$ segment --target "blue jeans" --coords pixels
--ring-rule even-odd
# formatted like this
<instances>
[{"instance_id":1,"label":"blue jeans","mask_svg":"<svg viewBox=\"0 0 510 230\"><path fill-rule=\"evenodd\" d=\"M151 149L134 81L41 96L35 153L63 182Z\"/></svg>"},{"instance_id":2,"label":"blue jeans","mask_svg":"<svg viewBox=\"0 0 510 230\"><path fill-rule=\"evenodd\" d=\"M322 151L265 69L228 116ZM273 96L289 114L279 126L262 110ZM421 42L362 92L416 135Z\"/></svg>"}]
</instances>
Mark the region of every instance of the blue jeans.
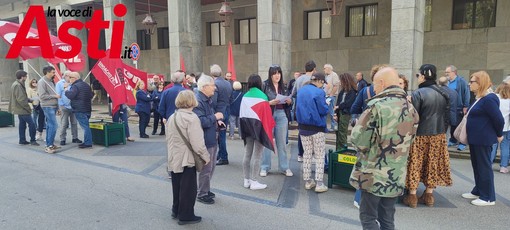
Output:
<instances>
[{"instance_id":1,"label":"blue jeans","mask_svg":"<svg viewBox=\"0 0 510 230\"><path fill-rule=\"evenodd\" d=\"M219 131L218 142L218 154L217 159L220 160L228 160L228 154L226 146L226 128L225 130L221 130ZM229 122L229 117L230 107L227 107L225 112L224 115L223 121L225 124L226 126Z\"/></svg>"},{"instance_id":2,"label":"blue jeans","mask_svg":"<svg viewBox=\"0 0 510 230\"><path fill-rule=\"evenodd\" d=\"M92 136L91 131L89 125L89 120L91 116L91 115L90 111L89 113L76 112L74 114L80 126L84 131L84 140L83 145L92 145Z\"/></svg>"},{"instance_id":3,"label":"blue jeans","mask_svg":"<svg viewBox=\"0 0 510 230\"><path fill-rule=\"evenodd\" d=\"M273 131L275 139L278 154L279 170L283 172L289 169L289 164L287 156L286 147L286 139L288 127L288 120L285 111L282 109L275 109L273 116L275 121L276 125ZM264 147L264 151L262 157L261 169L269 171L271 168L271 157L272 151Z\"/></svg>"},{"instance_id":4,"label":"blue jeans","mask_svg":"<svg viewBox=\"0 0 510 230\"><path fill-rule=\"evenodd\" d=\"M355 193L354 200L354 201L358 203L358 206L361 201L361 195L362 191L359 189L357 189Z\"/></svg>"},{"instance_id":5,"label":"blue jeans","mask_svg":"<svg viewBox=\"0 0 510 230\"><path fill-rule=\"evenodd\" d=\"M501 143L500 144L501 160L500 165L502 167L508 167L508 164L510 152L510 131L505 131L507 132L503 132L503 139ZM498 147L498 143L497 143L492 146L492 149L490 161L493 162L496 156L497 149Z\"/></svg>"},{"instance_id":6,"label":"blue jeans","mask_svg":"<svg viewBox=\"0 0 510 230\"><path fill-rule=\"evenodd\" d=\"M45 118L44 113L41 107L38 107L38 109L33 108L32 116L34 123L36 127L36 131L43 133L42 132L45 126Z\"/></svg>"},{"instance_id":7,"label":"blue jeans","mask_svg":"<svg viewBox=\"0 0 510 230\"><path fill-rule=\"evenodd\" d=\"M331 99L328 108L328 116L330 117L331 123L331 130L333 130L336 125L337 127L337 123L334 119L334 115L335 115L334 111L334 107L336 104L336 96L330 96L332 97L327 97Z\"/></svg>"},{"instance_id":8,"label":"blue jeans","mask_svg":"<svg viewBox=\"0 0 510 230\"><path fill-rule=\"evenodd\" d=\"M238 127L238 131L240 137L241 135L240 124L240 120L239 116L229 116L229 136L232 137L234 136L235 128Z\"/></svg>"},{"instance_id":9,"label":"blue jeans","mask_svg":"<svg viewBox=\"0 0 510 230\"><path fill-rule=\"evenodd\" d=\"M35 137L36 133L36 130L35 125L32 118L30 114L25 114L27 115L18 115L19 121L19 143L26 142L26 128L28 124L29 131L30 141L36 141Z\"/></svg>"},{"instance_id":10,"label":"blue jeans","mask_svg":"<svg viewBox=\"0 0 510 230\"><path fill-rule=\"evenodd\" d=\"M128 123L128 113L126 108L122 109L121 107L113 116L112 121L114 122L118 122L121 120L124 125L126 138L130 137L130 133Z\"/></svg>"},{"instance_id":11,"label":"blue jeans","mask_svg":"<svg viewBox=\"0 0 510 230\"><path fill-rule=\"evenodd\" d=\"M46 118L46 146L50 146L54 145L54 141L58 127L58 124L56 118L56 114L57 108L55 107L42 107L44 114Z\"/></svg>"}]
</instances>

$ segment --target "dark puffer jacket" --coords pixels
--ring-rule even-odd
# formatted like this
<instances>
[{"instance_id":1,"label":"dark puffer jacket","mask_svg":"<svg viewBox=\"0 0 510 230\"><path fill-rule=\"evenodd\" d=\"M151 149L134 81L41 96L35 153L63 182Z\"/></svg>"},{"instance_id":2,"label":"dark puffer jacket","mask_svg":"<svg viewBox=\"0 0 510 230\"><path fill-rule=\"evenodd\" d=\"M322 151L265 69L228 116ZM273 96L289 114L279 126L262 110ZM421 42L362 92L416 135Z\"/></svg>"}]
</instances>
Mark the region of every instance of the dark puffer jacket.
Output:
<instances>
[{"instance_id":1,"label":"dark puffer jacket","mask_svg":"<svg viewBox=\"0 0 510 230\"><path fill-rule=\"evenodd\" d=\"M92 109L91 106L91 100L93 96L93 93L89 85L82 80L78 78L73 84L72 83L70 88L66 91L65 92L66 97L70 99L71 101L71 106L74 112L86 113L90 113Z\"/></svg>"}]
</instances>

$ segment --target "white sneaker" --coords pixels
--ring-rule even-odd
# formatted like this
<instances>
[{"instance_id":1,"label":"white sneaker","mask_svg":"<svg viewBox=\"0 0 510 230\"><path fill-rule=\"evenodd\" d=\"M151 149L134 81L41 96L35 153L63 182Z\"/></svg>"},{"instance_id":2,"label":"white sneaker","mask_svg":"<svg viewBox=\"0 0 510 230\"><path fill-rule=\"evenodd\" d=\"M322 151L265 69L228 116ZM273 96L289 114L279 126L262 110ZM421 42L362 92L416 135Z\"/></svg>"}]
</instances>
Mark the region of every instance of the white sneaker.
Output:
<instances>
[{"instance_id":1,"label":"white sneaker","mask_svg":"<svg viewBox=\"0 0 510 230\"><path fill-rule=\"evenodd\" d=\"M310 181L306 181L305 184L305 189L308 190L309 190L316 186L316 184L314 180L308 180Z\"/></svg>"},{"instance_id":2,"label":"white sneaker","mask_svg":"<svg viewBox=\"0 0 510 230\"><path fill-rule=\"evenodd\" d=\"M244 179L244 185L242 185L246 188L250 188L250 179Z\"/></svg>"},{"instance_id":3,"label":"white sneaker","mask_svg":"<svg viewBox=\"0 0 510 230\"><path fill-rule=\"evenodd\" d=\"M506 167L501 167L499 172L505 174L509 172L508 168Z\"/></svg>"},{"instance_id":4,"label":"white sneaker","mask_svg":"<svg viewBox=\"0 0 510 230\"><path fill-rule=\"evenodd\" d=\"M51 154L55 153L55 150L50 146L45 148L45 152Z\"/></svg>"},{"instance_id":5,"label":"white sneaker","mask_svg":"<svg viewBox=\"0 0 510 230\"><path fill-rule=\"evenodd\" d=\"M495 205L495 201L489 202L491 201L485 201L480 199L476 199L476 200L471 201L471 205L472 204L476 206L490 206Z\"/></svg>"},{"instance_id":6,"label":"white sneaker","mask_svg":"<svg viewBox=\"0 0 510 230\"><path fill-rule=\"evenodd\" d=\"M315 192L320 193L328 191L328 187L323 184L319 185L315 187Z\"/></svg>"},{"instance_id":7,"label":"white sneaker","mask_svg":"<svg viewBox=\"0 0 510 230\"><path fill-rule=\"evenodd\" d=\"M289 169L285 170L284 172L282 172L285 176L290 177L294 176L293 175L292 171Z\"/></svg>"},{"instance_id":8,"label":"white sneaker","mask_svg":"<svg viewBox=\"0 0 510 230\"><path fill-rule=\"evenodd\" d=\"M35 137L37 141L41 141L42 139L42 132L37 132L36 135L36 137Z\"/></svg>"},{"instance_id":9,"label":"white sneaker","mask_svg":"<svg viewBox=\"0 0 510 230\"><path fill-rule=\"evenodd\" d=\"M354 201L353 204L357 209L359 209L359 205L357 201Z\"/></svg>"},{"instance_id":10,"label":"white sneaker","mask_svg":"<svg viewBox=\"0 0 510 230\"><path fill-rule=\"evenodd\" d=\"M261 177L266 177L267 175L267 170L263 169L262 169L259 174Z\"/></svg>"},{"instance_id":11,"label":"white sneaker","mask_svg":"<svg viewBox=\"0 0 510 230\"><path fill-rule=\"evenodd\" d=\"M473 194L470 192L468 193L463 193L462 196L463 198L468 199L477 199L480 197Z\"/></svg>"},{"instance_id":12,"label":"white sneaker","mask_svg":"<svg viewBox=\"0 0 510 230\"><path fill-rule=\"evenodd\" d=\"M250 180L250 184L249 188L252 190L259 190L267 188L267 185L266 184L262 184L255 180Z\"/></svg>"},{"instance_id":13,"label":"white sneaker","mask_svg":"<svg viewBox=\"0 0 510 230\"><path fill-rule=\"evenodd\" d=\"M302 156L298 156L297 161L299 162L303 162L303 157Z\"/></svg>"}]
</instances>

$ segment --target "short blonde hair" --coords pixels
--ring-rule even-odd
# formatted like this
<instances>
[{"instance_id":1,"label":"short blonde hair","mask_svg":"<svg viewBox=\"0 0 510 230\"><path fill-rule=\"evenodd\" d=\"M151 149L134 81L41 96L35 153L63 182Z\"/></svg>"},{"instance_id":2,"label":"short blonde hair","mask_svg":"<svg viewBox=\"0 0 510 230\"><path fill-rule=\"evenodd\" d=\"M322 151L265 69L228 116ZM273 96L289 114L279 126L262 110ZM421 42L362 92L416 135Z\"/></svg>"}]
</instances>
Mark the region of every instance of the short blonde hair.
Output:
<instances>
[{"instance_id":1,"label":"short blonde hair","mask_svg":"<svg viewBox=\"0 0 510 230\"><path fill-rule=\"evenodd\" d=\"M479 84L479 90L478 88L477 92L474 92L477 98L479 98L484 96L487 94L488 90L492 85L489 74L487 72L483 71L479 71L474 73L470 76L470 79L474 77L476 79L478 86Z\"/></svg>"},{"instance_id":2,"label":"short blonde hair","mask_svg":"<svg viewBox=\"0 0 510 230\"><path fill-rule=\"evenodd\" d=\"M190 90L184 90L180 92L179 93L175 100L175 104L178 109L182 109L181 108L185 109L190 108L194 108L198 106L198 102L197 101L194 93Z\"/></svg>"},{"instance_id":3,"label":"short blonde hair","mask_svg":"<svg viewBox=\"0 0 510 230\"><path fill-rule=\"evenodd\" d=\"M242 85L239 81L235 81L233 84L233 88L234 90L238 90L242 89Z\"/></svg>"}]
</instances>

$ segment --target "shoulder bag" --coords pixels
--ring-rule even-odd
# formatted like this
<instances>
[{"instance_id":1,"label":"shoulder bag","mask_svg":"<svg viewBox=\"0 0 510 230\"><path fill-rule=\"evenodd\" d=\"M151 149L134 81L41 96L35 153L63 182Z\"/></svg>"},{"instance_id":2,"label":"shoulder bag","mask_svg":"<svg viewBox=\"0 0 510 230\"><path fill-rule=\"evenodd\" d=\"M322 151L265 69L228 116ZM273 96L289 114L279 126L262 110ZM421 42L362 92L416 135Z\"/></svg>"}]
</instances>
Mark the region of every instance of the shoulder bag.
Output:
<instances>
[{"instance_id":1,"label":"shoulder bag","mask_svg":"<svg viewBox=\"0 0 510 230\"><path fill-rule=\"evenodd\" d=\"M195 163L196 171L198 172L202 171L203 168L205 164L205 162L193 149L190 143L183 134L177 123L176 116L177 118L177 112L174 117L174 122L178 132L182 139L185 143L188 148L192 153Z\"/></svg>"},{"instance_id":2,"label":"shoulder bag","mask_svg":"<svg viewBox=\"0 0 510 230\"><path fill-rule=\"evenodd\" d=\"M457 127L454 132L454 136L459 142L463 144L468 145L467 131L466 128L467 122L467 118L469 114L470 111L480 99L479 99L477 100L476 100L463 118L459 125Z\"/></svg>"}]
</instances>

